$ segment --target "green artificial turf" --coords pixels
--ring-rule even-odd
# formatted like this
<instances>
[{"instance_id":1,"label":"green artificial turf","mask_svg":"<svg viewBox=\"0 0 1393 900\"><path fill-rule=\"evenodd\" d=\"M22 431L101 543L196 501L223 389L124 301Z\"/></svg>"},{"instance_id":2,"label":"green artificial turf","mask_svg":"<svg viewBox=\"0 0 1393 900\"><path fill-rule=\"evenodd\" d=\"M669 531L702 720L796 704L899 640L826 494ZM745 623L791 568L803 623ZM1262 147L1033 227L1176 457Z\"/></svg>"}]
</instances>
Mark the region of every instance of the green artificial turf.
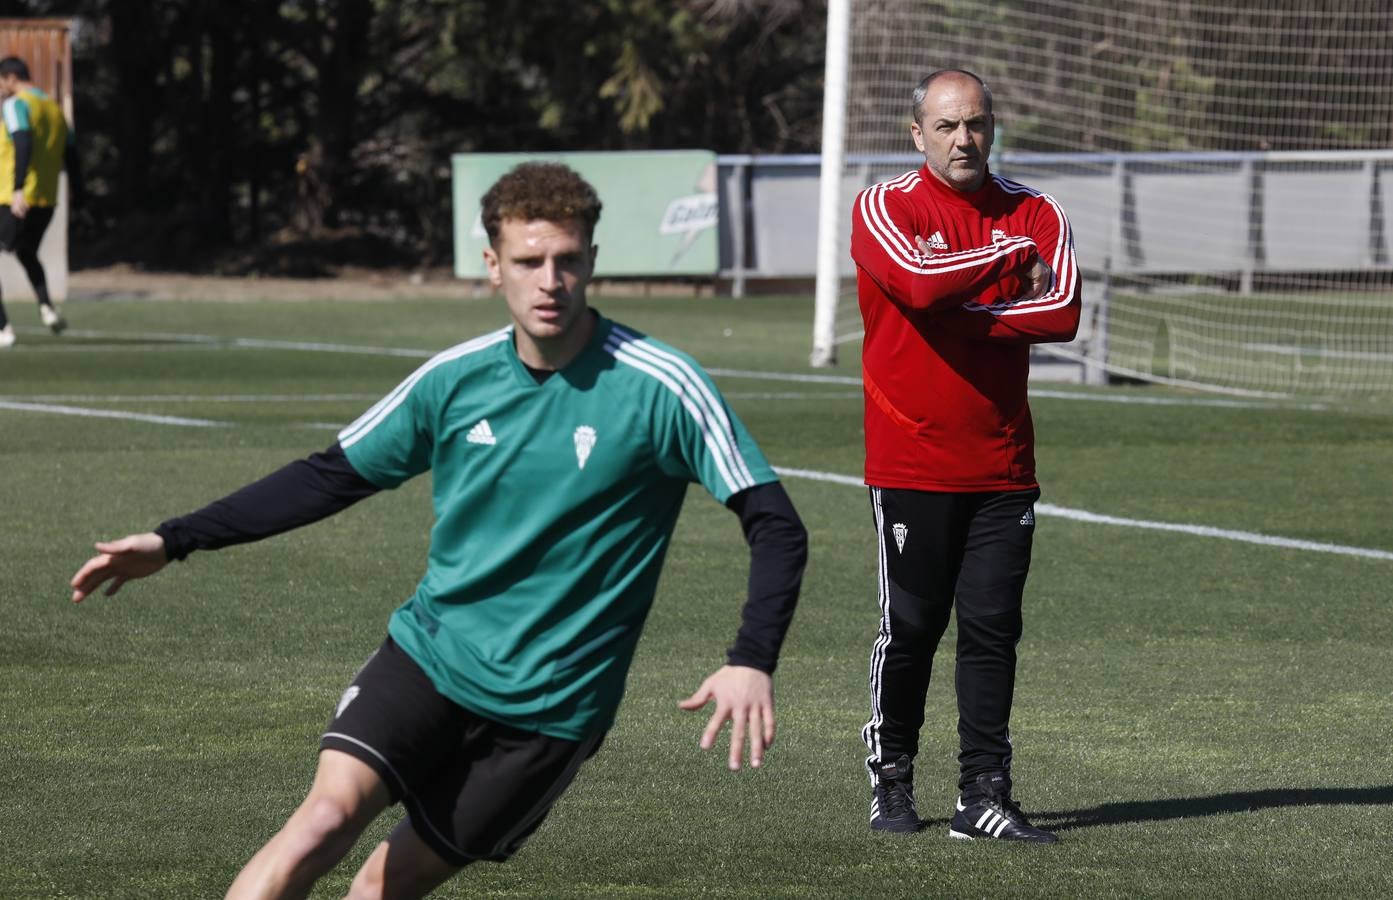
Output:
<instances>
[{"instance_id":1,"label":"green artificial turf","mask_svg":"<svg viewBox=\"0 0 1393 900\"><path fill-rule=\"evenodd\" d=\"M868 715L867 662L877 623L873 533L864 487L790 476L785 482L812 535L803 599L778 670L779 736L763 770L726 772L723 752L697 749L703 717L675 706L721 661L738 624L748 558L734 516L692 488L614 732L514 862L468 869L439 896L624 897L1388 896L1393 890L1387 843L1393 806L1393 756L1388 749L1393 661L1392 561L1040 515L1012 729L1017 800L1063 839L1054 847L958 843L945 837L957 779L950 629L931 686L916 785L926 831L910 837L870 833L860 728ZM314 526L259 544L199 555L109 599L71 606L65 584L97 539L148 529L334 440L334 427L352 420L433 352L507 321L497 299L386 303L72 303L72 335L47 337L19 310L20 344L0 357L0 401L69 407L69 412L0 409L0 847L0 897L214 897L291 812L310 783L317 737L354 671L382 639L388 613L410 593L423 568L431 510L425 478ZM1202 395L1152 388L1086 389L1046 385L1034 402L1043 501L1062 509L1393 551L1393 408L1371 403L1208 405ZM597 298L595 306L724 370L807 374L810 299ZM726 374L716 380L776 466L859 477L861 401L855 384L766 380ZM356 865L393 822L385 816L315 894L341 896ZM71 408L207 420L208 427L76 415ZM858 374L854 342L832 375Z\"/></svg>"}]
</instances>

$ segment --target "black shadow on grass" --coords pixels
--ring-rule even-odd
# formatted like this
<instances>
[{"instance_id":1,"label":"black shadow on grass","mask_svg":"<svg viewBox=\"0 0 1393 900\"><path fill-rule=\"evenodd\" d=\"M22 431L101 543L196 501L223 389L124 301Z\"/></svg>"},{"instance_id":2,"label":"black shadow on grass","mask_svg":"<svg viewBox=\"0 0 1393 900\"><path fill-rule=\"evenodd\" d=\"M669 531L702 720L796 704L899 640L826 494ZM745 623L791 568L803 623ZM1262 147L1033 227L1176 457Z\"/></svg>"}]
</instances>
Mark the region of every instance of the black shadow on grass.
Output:
<instances>
[{"instance_id":1,"label":"black shadow on grass","mask_svg":"<svg viewBox=\"0 0 1393 900\"><path fill-rule=\"evenodd\" d=\"M1088 809L1043 813L1031 817L1042 823L1048 821L1050 829L1060 831L1104 825L1158 821L1253 811L1278 807L1324 805L1393 805L1393 785L1359 788L1271 789L1220 794L1209 796L1142 801L1109 803Z\"/></svg>"}]
</instances>

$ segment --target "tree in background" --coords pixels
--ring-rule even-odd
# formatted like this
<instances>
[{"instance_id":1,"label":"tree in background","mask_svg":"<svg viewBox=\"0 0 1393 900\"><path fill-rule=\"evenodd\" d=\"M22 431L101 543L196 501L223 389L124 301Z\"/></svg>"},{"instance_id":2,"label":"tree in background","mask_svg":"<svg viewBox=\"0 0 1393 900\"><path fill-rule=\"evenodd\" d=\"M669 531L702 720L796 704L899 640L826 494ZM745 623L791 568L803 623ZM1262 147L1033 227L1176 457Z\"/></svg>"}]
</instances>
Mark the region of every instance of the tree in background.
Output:
<instances>
[{"instance_id":1,"label":"tree in background","mask_svg":"<svg viewBox=\"0 0 1393 900\"><path fill-rule=\"evenodd\" d=\"M129 261L152 266L315 273L339 253L360 262L431 264L448 258L450 239L449 156L456 152L705 148L721 152L805 152L817 148L825 4L799 0L610 0L589 4L541 0L239 0L85 0L74 3L0 3L0 14L75 15L75 108L91 194L76 217L75 260L96 263Z\"/></svg>"},{"instance_id":2,"label":"tree in background","mask_svg":"<svg viewBox=\"0 0 1393 900\"><path fill-rule=\"evenodd\" d=\"M149 265L316 272L337 254L391 264L440 263L450 253L449 156L456 152L705 148L729 154L818 151L826 0L370 0L28 0L0 0L0 15L75 16L80 24L75 48L76 116L91 196L75 213L77 262L131 261ZM1390 145L1393 119L1363 112L1378 107L1393 87L1370 79L1368 60L1393 53L1393 29L1363 28L1359 42L1313 40L1311 22L1382 22L1386 0L1273 0L1263 3L1074 0L1054 5L1072 14L1037 15L1040 0L1007 5L990 0L858 0L857 15L890 21L886 55L916 45L935 59L974 61L1014 115L1004 133L1004 149L1145 150L1317 149ZM928 15L936 30L907 46L902 29ZM1270 78L1273 71L1320 71L1320 84ZM902 101L883 110L886 127L904 128ZM1261 41L1232 41L1235 22ZM1269 131L1257 136L1242 124L1260 119ZM881 102L853 93L851 104Z\"/></svg>"}]
</instances>

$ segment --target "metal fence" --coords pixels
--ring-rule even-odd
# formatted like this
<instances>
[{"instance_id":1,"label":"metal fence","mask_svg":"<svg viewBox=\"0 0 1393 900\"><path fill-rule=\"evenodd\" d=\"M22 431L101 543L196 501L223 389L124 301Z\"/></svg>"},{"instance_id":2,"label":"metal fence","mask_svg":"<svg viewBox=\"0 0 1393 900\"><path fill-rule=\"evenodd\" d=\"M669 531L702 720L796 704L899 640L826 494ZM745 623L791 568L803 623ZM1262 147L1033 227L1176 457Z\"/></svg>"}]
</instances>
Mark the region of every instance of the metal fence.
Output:
<instances>
[{"instance_id":1,"label":"metal fence","mask_svg":"<svg viewBox=\"0 0 1393 900\"><path fill-rule=\"evenodd\" d=\"M1071 218L1080 265L1085 271L1140 275L1187 274L1233 275L1247 291L1258 273L1371 271L1393 269L1393 230L1386 225L1386 211L1393 207L1393 154L1393 150L1332 152L1000 154L992 161L996 172L1055 196ZM720 208L720 277L730 280L733 294L742 295L751 280L812 278L816 270L816 229L820 156L718 156ZM917 155L849 156L841 188L845 245L850 246L850 207L860 189L923 164ZM848 255L842 261L842 274L850 278L855 270Z\"/></svg>"}]
</instances>

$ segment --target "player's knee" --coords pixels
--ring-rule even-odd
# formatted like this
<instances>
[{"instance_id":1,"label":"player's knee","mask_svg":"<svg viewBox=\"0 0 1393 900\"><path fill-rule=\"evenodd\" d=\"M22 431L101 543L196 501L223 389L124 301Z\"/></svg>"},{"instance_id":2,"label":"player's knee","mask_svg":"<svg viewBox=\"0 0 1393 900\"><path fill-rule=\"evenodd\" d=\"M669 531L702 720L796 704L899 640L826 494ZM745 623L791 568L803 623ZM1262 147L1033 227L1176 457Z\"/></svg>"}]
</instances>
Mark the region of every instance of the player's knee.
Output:
<instances>
[{"instance_id":1,"label":"player's knee","mask_svg":"<svg viewBox=\"0 0 1393 900\"><path fill-rule=\"evenodd\" d=\"M373 864L376 859L370 858L368 862L358 871L345 896L345 900L380 900L386 896L385 889L385 879L382 866Z\"/></svg>"},{"instance_id":2,"label":"player's knee","mask_svg":"<svg viewBox=\"0 0 1393 900\"><path fill-rule=\"evenodd\" d=\"M452 875L454 870L438 870L434 867L395 863L388 868L388 854L381 852L380 848L369 857L357 873L346 895L346 900L392 900L396 898L412 898L423 897Z\"/></svg>"},{"instance_id":3,"label":"player's knee","mask_svg":"<svg viewBox=\"0 0 1393 900\"><path fill-rule=\"evenodd\" d=\"M307 855L324 848L333 848L345 842L351 843L356 838L359 825L353 807L334 795L310 795L302 805L297 816L297 827Z\"/></svg>"},{"instance_id":4,"label":"player's knee","mask_svg":"<svg viewBox=\"0 0 1393 900\"><path fill-rule=\"evenodd\" d=\"M394 898L417 898L425 896L435 886L429 884L415 885L405 883L398 877L389 885L379 872L376 876L368 876L361 871L353 882L344 900L394 900Z\"/></svg>"}]
</instances>

